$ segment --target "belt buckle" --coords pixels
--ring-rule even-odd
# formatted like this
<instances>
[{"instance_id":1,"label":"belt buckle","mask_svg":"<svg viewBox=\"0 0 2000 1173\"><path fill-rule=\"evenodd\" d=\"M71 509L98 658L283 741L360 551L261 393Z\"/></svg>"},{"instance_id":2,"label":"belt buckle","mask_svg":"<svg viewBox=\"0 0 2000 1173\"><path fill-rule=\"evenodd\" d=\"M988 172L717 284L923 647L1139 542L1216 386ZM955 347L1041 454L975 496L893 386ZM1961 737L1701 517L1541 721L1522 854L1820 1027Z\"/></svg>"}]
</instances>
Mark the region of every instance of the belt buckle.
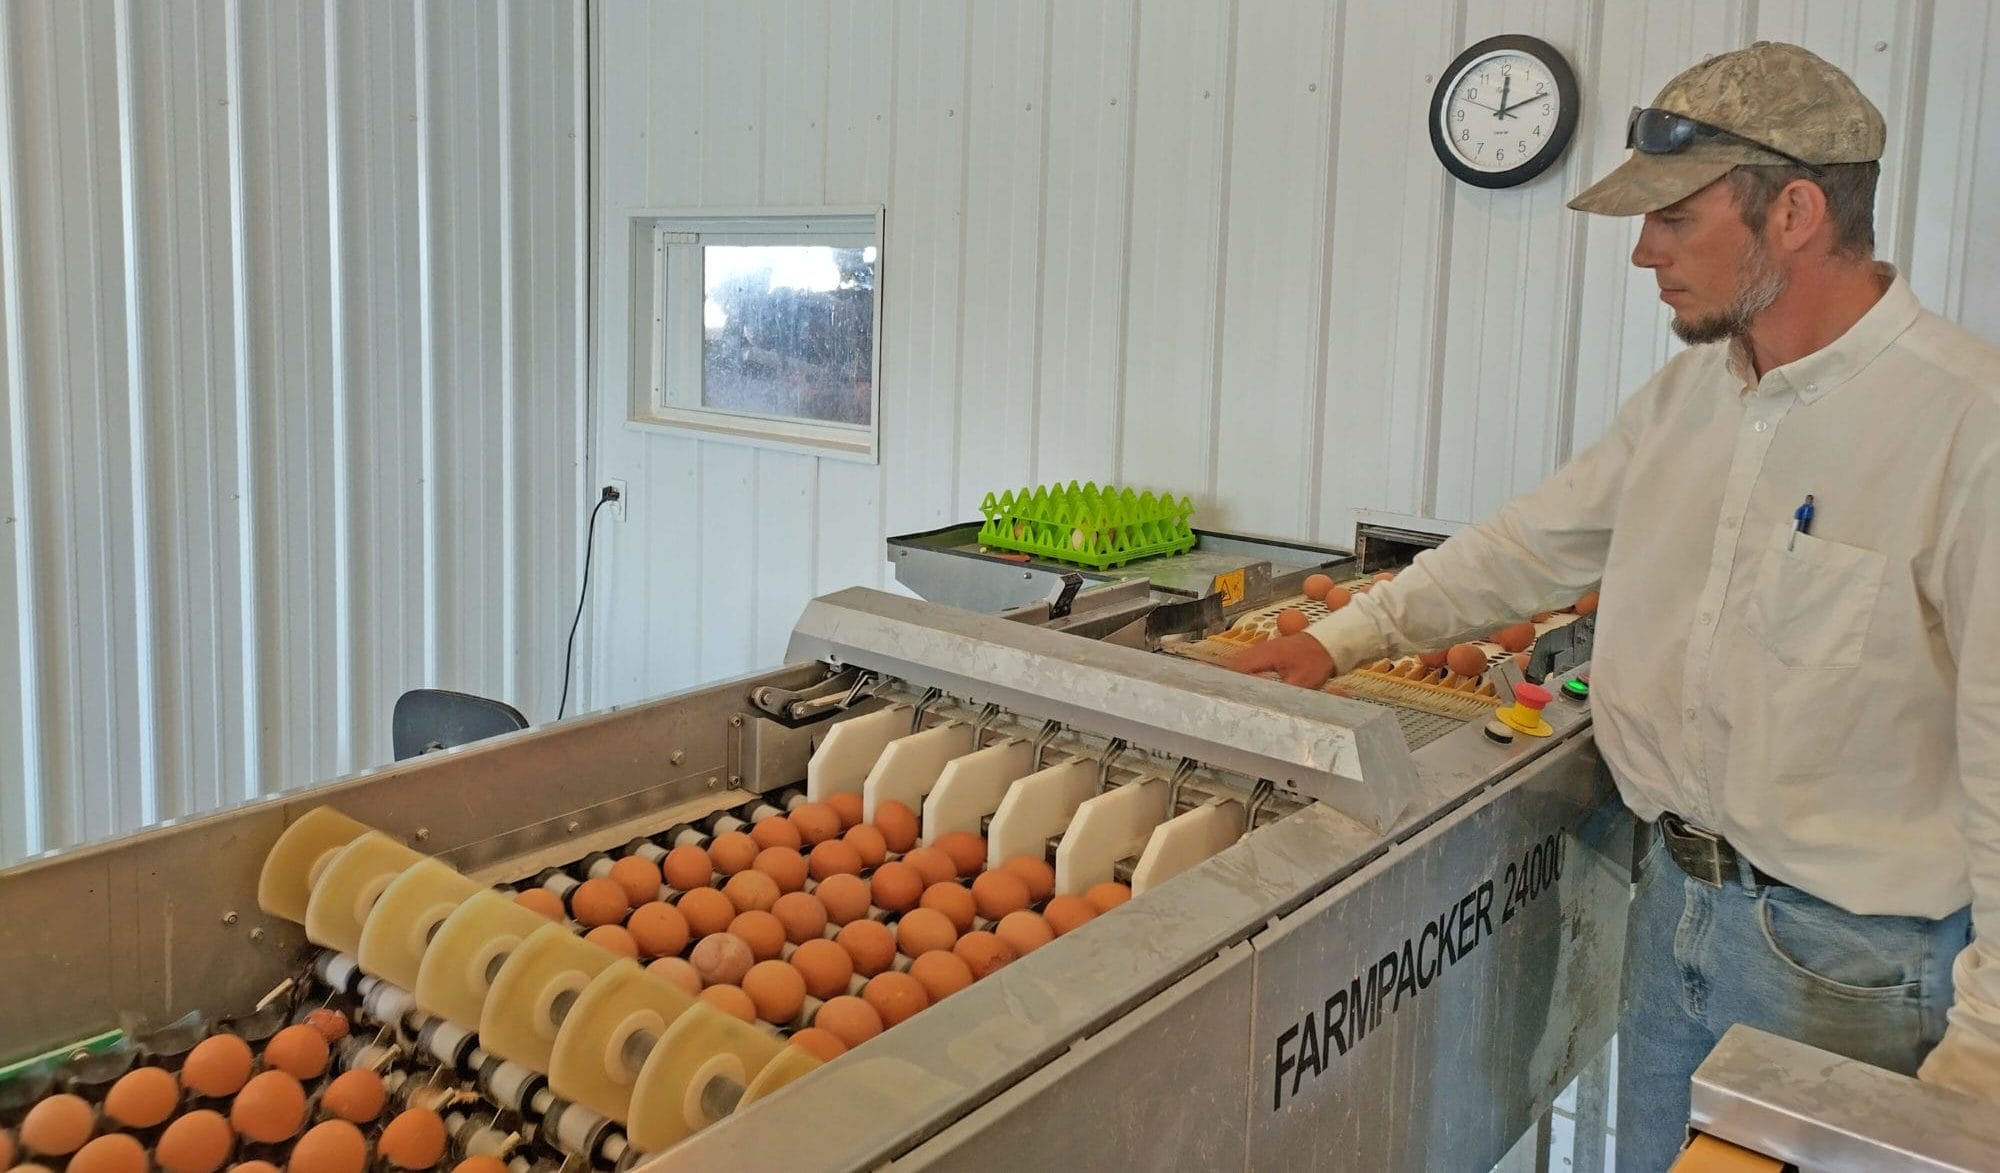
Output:
<instances>
[{"instance_id":1,"label":"belt buckle","mask_svg":"<svg viewBox=\"0 0 2000 1173\"><path fill-rule=\"evenodd\" d=\"M1721 849L1723 841L1721 836L1689 823L1682 819L1677 818L1673 821L1678 825L1670 829L1670 833L1697 841L1706 848L1709 874L1705 876L1688 872L1692 877L1717 889L1723 888L1724 869Z\"/></svg>"}]
</instances>

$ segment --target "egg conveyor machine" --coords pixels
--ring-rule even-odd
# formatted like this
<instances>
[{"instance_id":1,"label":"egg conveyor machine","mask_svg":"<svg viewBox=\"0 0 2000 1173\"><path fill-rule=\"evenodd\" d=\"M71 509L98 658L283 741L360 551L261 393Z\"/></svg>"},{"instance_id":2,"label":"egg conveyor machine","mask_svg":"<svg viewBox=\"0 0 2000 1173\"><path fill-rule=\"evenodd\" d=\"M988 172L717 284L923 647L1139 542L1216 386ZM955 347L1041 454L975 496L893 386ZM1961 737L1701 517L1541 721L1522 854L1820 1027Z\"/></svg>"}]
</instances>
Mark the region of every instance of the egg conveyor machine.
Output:
<instances>
[{"instance_id":1,"label":"egg conveyor machine","mask_svg":"<svg viewBox=\"0 0 2000 1173\"><path fill-rule=\"evenodd\" d=\"M1298 690L1192 662L859 588L813 601L795 628L786 667L364 773L0 870L0 988L8 992L0 1057L19 1057L124 1024L239 1013L286 979L320 988L463 1084L469 1130L539 1136L544 1158L515 1153L515 1173L564 1163L697 1169L940 1168L1490 1168L1610 1037L1632 840L1590 743L1587 703L1559 698L1518 736L1493 737L1477 719L1413 740L1391 705ZM989 870L1023 854L1052 864L1055 900L1110 884L1132 898L826 1062L786 1038L813 1020L820 996L748 1023L507 897L537 887L564 899L631 856L648 862L841 793L860 794L864 820L895 802L921 814L920 842L977 835Z\"/></svg>"}]
</instances>

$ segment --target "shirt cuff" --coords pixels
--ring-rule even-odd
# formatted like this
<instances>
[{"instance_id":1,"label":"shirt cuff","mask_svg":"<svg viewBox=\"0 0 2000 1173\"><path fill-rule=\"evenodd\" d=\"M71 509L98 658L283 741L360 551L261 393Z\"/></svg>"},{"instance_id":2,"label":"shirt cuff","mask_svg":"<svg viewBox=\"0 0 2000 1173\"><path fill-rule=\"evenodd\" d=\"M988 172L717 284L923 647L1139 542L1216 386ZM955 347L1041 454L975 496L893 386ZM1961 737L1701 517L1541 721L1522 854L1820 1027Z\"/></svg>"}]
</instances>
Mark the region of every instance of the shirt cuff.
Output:
<instances>
[{"instance_id":1,"label":"shirt cuff","mask_svg":"<svg viewBox=\"0 0 2000 1173\"><path fill-rule=\"evenodd\" d=\"M1387 645L1375 623L1360 609L1351 604L1307 627L1306 632L1321 644L1333 659L1337 672L1350 671L1364 663L1377 659Z\"/></svg>"},{"instance_id":2,"label":"shirt cuff","mask_svg":"<svg viewBox=\"0 0 2000 1173\"><path fill-rule=\"evenodd\" d=\"M1942 1039L1918 1070L1918 1078L1922 1081L1963 1093L1989 1102L2000 1101L2000 1042L1966 1026L1949 1026Z\"/></svg>"}]
</instances>

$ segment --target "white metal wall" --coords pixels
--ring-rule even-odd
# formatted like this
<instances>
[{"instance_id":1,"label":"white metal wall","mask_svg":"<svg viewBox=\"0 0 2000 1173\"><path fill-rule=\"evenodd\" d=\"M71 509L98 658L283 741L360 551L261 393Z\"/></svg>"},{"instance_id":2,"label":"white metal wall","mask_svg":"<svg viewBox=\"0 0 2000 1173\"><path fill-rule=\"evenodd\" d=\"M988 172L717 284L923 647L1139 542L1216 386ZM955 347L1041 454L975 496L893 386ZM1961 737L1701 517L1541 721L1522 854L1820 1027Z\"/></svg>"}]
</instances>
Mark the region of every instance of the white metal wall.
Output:
<instances>
[{"instance_id":1,"label":"white metal wall","mask_svg":"<svg viewBox=\"0 0 2000 1173\"><path fill-rule=\"evenodd\" d=\"M1558 466L1669 353L1664 315L1648 278L1627 263L1636 225L1567 212L1562 203L1622 156L1623 117L1695 58L1762 38L1798 40L1849 69L1887 115L1891 140L1880 207L1881 243L1930 306L2000 339L2000 7L1977 0L1401 0L681 0L604 0L598 26L599 317L596 426L604 475L630 479L630 522L609 534L597 626L598 701L615 701L777 661L800 605L814 593L883 580L883 537L972 518L985 490L1078 477L1190 492L1206 525L1346 542L1357 510L1474 520ZM611 229L632 206L885 204L882 464L871 467L672 436L626 425L625 258ZM1522 190L1483 192L1452 182L1431 154L1424 118L1437 73L1467 43L1501 31L1536 33L1564 49L1579 73L1587 108L1562 165Z\"/></svg>"},{"instance_id":2,"label":"white metal wall","mask_svg":"<svg viewBox=\"0 0 2000 1173\"><path fill-rule=\"evenodd\" d=\"M0 375L6 394L0 606L0 861L388 760L390 706L402 689L430 683L504 697L542 721L552 716L578 561L583 480L584 11L581 1L7 0L0 12Z\"/></svg>"}]
</instances>

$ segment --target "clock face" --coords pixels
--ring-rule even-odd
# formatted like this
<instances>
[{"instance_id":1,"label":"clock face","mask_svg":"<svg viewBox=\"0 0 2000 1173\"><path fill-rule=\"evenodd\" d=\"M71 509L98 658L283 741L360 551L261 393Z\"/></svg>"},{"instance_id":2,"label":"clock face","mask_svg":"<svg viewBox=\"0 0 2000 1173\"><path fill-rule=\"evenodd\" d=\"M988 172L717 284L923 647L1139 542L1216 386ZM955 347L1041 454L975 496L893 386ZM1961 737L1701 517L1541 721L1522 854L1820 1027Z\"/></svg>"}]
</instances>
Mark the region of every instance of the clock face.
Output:
<instances>
[{"instance_id":1,"label":"clock face","mask_svg":"<svg viewBox=\"0 0 2000 1173\"><path fill-rule=\"evenodd\" d=\"M1576 77L1561 52L1533 36L1510 34L1488 38L1464 50L1441 75L1432 98L1429 131L1435 153L1448 171L1464 183L1485 188L1503 188L1525 183L1550 168L1562 155L1575 128L1581 104Z\"/></svg>"},{"instance_id":2,"label":"clock face","mask_svg":"<svg viewBox=\"0 0 2000 1173\"><path fill-rule=\"evenodd\" d=\"M1450 149L1463 164L1481 173L1498 174L1515 170L1537 156L1553 140L1563 112L1563 99L1551 68L1525 51L1502 49L1475 58L1448 80L1445 101L1437 107L1438 129Z\"/></svg>"}]
</instances>

